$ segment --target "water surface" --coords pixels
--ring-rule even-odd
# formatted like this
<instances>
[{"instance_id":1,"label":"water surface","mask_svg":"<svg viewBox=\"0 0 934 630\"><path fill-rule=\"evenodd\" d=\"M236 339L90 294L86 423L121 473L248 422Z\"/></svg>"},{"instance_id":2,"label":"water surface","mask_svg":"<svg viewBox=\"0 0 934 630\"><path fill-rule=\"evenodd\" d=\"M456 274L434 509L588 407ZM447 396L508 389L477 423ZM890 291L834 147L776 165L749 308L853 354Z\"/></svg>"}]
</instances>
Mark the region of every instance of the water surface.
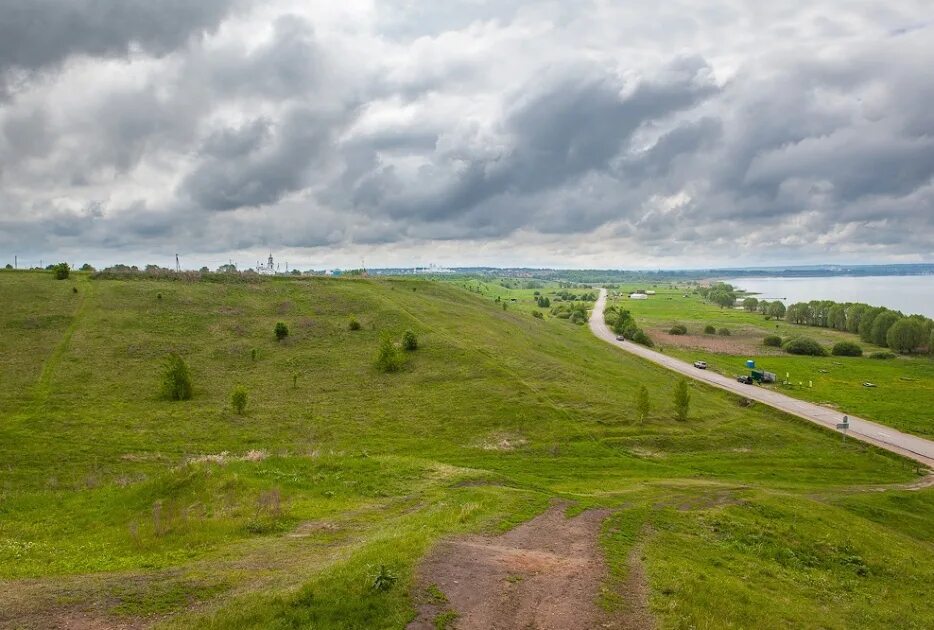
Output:
<instances>
[{"instance_id":1,"label":"water surface","mask_svg":"<svg viewBox=\"0 0 934 630\"><path fill-rule=\"evenodd\" d=\"M773 277L726 279L728 283L745 290L759 294L757 298L783 301L786 305L796 302L805 302L813 300L831 300L839 302L860 302L901 311L906 315L918 313L934 318L934 274L913 276L841 276L796 278Z\"/></svg>"}]
</instances>

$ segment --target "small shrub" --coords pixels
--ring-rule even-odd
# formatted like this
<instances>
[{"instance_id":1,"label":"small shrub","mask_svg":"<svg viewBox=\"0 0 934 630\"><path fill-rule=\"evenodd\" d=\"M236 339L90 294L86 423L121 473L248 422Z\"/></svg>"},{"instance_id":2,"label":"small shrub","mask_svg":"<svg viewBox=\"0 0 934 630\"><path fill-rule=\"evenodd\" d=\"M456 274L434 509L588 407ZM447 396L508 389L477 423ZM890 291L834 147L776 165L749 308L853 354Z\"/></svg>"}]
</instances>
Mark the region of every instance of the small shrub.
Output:
<instances>
[{"instance_id":1,"label":"small shrub","mask_svg":"<svg viewBox=\"0 0 934 630\"><path fill-rule=\"evenodd\" d=\"M383 592L391 590L397 581L398 580L398 576L392 572L389 568L381 564L376 571L372 579L371 588L376 591Z\"/></svg>"},{"instance_id":2,"label":"small shrub","mask_svg":"<svg viewBox=\"0 0 934 630\"><path fill-rule=\"evenodd\" d=\"M677 420L682 421L687 420L689 411L690 401L690 393L688 389L688 385L686 379L680 379L675 387L674 394L674 399L675 413Z\"/></svg>"},{"instance_id":3,"label":"small shrub","mask_svg":"<svg viewBox=\"0 0 934 630\"><path fill-rule=\"evenodd\" d=\"M383 335L378 351L375 365L378 370L385 373L390 373L399 371L404 366L404 356L395 345L390 337Z\"/></svg>"},{"instance_id":4,"label":"small shrub","mask_svg":"<svg viewBox=\"0 0 934 630\"><path fill-rule=\"evenodd\" d=\"M821 356L826 356L827 352L819 343L812 339L805 337L797 337L785 342L782 347L785 352L798 355Z\"/></svg>"},{"instance_id":5,"label":"small shrub","mask_svg":"<svg viewBox=\"0 0 934 630\"><path fill-rule=\"evenodd\" d=\"M72 290L73 294L77 294L78 292L78 291L77 287L72 287Z\"/></svg>"},{"instance_id":6,"label":"small shrub","mask_svg":"<svg viewBox=\"0 0 934 630\"><path fill-rule=\"evenodd\" d=\"M716 333L720 336L729 336L731 335L731 331L727 328L723 327L725 328L720 328Z\"/></svg>"},{"instance_id":7,"label":"small shrub","mask_svg":"<svg viewBox=\"0 0 934 630\"><path fill-rule=\"evenodd\" d=\"M192 386L190 372L188 366L182 357L176 353L171 353L165 360L163 371L162 386L162 393L164 397L170 400L189 400L192 396Z\"/></svg>"},{"instance_id":8,"label":"small shrub","mask_svg":"<svg viewBox=\"0 0 934 630\"><path fill-rule=\"evenodd\" d=\"M654 347L654 343L648 335L641 329L637 329L632 337L632 341L639 344L649 347Z\"/></svg>"},{"instance_id":9,"label":"small shrub","mask_svg":"<svg viewBox=\"0 0 934 630\"><path fill-rule=\"evenodd\" d=\"M862 356L863 352L862 347L853 342L847 341L842 341L835 344L832 349L831 354L835 356Z\"/></svg>"},{"instance_id":10,"label":"small shrub","mask_svg":"<svg viewBox=\"0 0 934 630\"><path fill-rule=\"evenodd\" d=\"M257 350L256 348L252 348L251 351L251 360L255 362L257 358Z\"/></svg>"},{"instance_id":11,"label":"small shrub","mask_svg":"<svg viewBox=\"0 0 934 630\"><path fill-rule=\"evenodd\" d=\"M231 395L231 406L238 415L243 415L247 404L248 398L247 390L241 385L237 385L234 389Z\"/></svg>"},{"instance_id":12,"label":"small shrub","mask_svg":"<svg viewBox=\"0 0 934 630\"><path fill-rule=\"evenodd\" d=\"M763 340L763 344L767 346L774 347L781 347L782 343L782 337L775 335L768 335Z\"/></svg>"},{"instance_id":13,"label":"small shrub","mask_svg":"<svg viewBox=\"0 0 934 630\"><path fill-rule=\"evenodd\" d=\"M882 360L894 359L897 355L894 353L886 351L878 351L870 354L869 358L873 359Z\"/></svg>"},{"instance_id":14,"label":"small shrub","mask_svg":"<svg viewBox=\"0 0 934 630\"><path fill-rule=\"evenodd\" d=\"M712 325L706 325L704 329L704 333L707 334L715 334L716 332L716 328Z\"/></svg>"},{"instance_id":15,"label":"small shrub","mask_svg":"<svg viewBox=\"0 0 934 630\"><path fill-rule=\"evenodd\" d=\"M418 347L418 342L416 334L411 330L406 330L402 338L402 346L404 350L409 351L415 351Z\"/></svg>"},{"instance_id":16,"label":"small shrub","mask_svg":"<svg viewBox=\"0 0 934 630\"><path fill-rule=\"evenodd\" d=\"M640 423L644 423L650 411L650 406L649 393L647 389L644 385L641 385L637 391L635 405L638 418Z\"/></svg>"},{"instance_id":17,"label":"small shrub","mask_svg":"<svg viewBox=\"0 0 934 630\"><path fill-rule=\"evenodd\" d=\"M534 318L540 319L544 319L543 313L540 311L533 311L532 315L533 315Z\"/></svg>"},{"instance_id":18,"label":"small shrub","mask_svg":"<svg viewBox=\"0 0 934 630\"><path fill-rule=\"evenodd\" d=\"M669 335L687 335L687 328L683 325L679 324L672 327L669 331Z\"/></svg>"},{"instance_id":19,"label":"small shrub","mask_svg":"<svg viewBox=\"0 0 934 630\"><path fill-rule=\"evenodd\" d=\"M162 300L163 297L161 293L162 292L158 293L157 294L157 300Z\"/></svg>"},{"instance_id":20,"label":"small shrub","mask_svg":"<svg viewBox=\"0 0 934 630\"><path fill-rule=\"evenodd\" d=\"M63 280L68 279L70 272L70 267L66 262L62 262L54 265L52 269L54 274L55 279L59 280Z\"/></svg>"},{"instance_id":21,"label":"small shrub","mask_svg":"<svg viewBox=\"0 0 934 630\"><path fill-rule=\"evenodd\" d=\"M285 323L281 322L277 322L274 330L276 338L280 341L284 339L289 336L289 331L288 327Z\"/></svg>"},{"instance_id":22,"label":"small shrub","mask_svg":"<svg viewBox=\"0 0 934 630\"><path fill-rule=\"evenodd\" d=\"M355 317L351 317L348 324L348 329L351 331L356 331L361 329L361 325L359 321Z\"/></svg>"}]
</instances>

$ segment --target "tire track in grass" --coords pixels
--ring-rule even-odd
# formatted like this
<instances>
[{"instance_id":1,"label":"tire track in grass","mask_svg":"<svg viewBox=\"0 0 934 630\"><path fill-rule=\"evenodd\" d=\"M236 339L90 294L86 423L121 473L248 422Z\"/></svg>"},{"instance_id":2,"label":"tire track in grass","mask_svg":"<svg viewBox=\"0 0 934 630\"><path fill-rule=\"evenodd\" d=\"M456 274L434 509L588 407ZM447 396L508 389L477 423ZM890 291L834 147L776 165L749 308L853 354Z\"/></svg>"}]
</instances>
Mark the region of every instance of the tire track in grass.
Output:
<instances>
[{"instance_id":1,"label":"tire track in grass","mask_svg":"<svg viewBox=\"0 0 934 630\"><path fill-rule=\"evenodd\" d=\"M85 286L80 293L79 303L72 315L72 320L64 332L60 341L43 363L40 375L32 389L32 400L26 411L26 416L32 416L46 403L51 392L51 386L53 374L62 361L64 356L68 349L72 338L79 325L86 310L89 299L93 292L91 281L84 279L78 281Z\"/></svg>"}]
</instances>

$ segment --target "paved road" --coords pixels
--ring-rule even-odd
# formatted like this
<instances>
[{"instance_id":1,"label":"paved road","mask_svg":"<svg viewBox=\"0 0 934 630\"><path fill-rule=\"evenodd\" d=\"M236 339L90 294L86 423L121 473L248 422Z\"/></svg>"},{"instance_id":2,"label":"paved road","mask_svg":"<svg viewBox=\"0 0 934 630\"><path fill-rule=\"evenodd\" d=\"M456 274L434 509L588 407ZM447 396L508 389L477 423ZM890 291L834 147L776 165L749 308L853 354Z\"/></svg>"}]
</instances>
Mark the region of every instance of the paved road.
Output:
<instances>
[{"instance_id":1,"label":"paved road","mask_svg":"<svg viewBox=\"0 0 934 630\"><path fill-rule=\"evenodd\" d=\"M622 349L691 378L765 404L836 431L836 424L842 421L842 413L815 404L799 400L769 389L754 385L741 384L734 379L706 370L701 370L688 363L629 341L621 342L616 340L615 335L604 322L603 315L607 294L605 289L601 289L599 298L595 305L590 321L590 328L597 337ZM847 436L869 443L912 459L934 469L934 442L898 431L892 428L850 415Z\"/></svg>"}]
</instances>

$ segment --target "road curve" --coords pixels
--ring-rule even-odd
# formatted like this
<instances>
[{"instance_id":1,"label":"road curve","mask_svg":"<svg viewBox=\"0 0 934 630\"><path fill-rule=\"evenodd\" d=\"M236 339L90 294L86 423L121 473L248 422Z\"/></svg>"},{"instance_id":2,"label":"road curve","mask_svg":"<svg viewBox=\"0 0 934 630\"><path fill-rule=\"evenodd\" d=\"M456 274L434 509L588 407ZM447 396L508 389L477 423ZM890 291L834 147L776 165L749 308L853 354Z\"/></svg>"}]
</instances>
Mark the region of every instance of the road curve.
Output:
<instances>
[{"instance_id":1,"label":"road curve","mask_svg":"<svg viewBox=\"0 0 934 630\"><path fill-rule=\"evenodd\" d=\"M602 288L589 322L591 330L597 337L624 350L691 378L764 404L785 412L805 419L837 432L836 424L842 421L844 414L818 405L793 398L775 391L758 386L742 384L733 379L708 370L701 370L688 363L629 341L621 342L604 322L603 313L608 292ZM930 468L934 468L934 442L923 438L903 433L892 428L850 415L847 436L866 442L914 460Z\"/></svg>"}]
</instances>

